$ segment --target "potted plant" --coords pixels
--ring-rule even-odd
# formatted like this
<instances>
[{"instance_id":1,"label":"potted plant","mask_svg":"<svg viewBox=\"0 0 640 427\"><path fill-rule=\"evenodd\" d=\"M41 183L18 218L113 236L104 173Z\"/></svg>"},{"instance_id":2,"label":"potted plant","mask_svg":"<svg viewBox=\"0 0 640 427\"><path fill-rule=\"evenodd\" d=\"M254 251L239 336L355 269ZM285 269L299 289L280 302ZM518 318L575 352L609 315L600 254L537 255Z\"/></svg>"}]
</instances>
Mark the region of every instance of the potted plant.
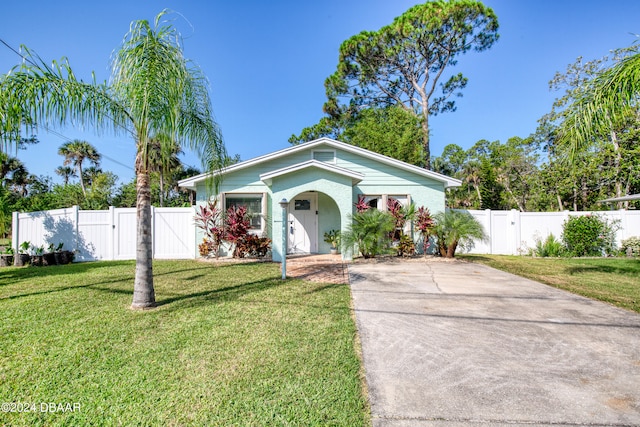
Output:
<instances>
[{"instance_id":1,"label":"potted plant","mask_svg":"<svg viewBox=\"0 0 640 427\"><path fill-rule=\"evenodd\" d=\"M46 266L56 265L56 260L54 252L55 248L53 243L50 243L47 248L47 252L43 252L43 265Z\"/></svg>"},{"instance_id":2,"label":"potted plant","mask_svg":"<svg viewBox=\"0 0 640 427\"><path fill-rule=\"evenodd\" d=\"M44 246L41 246L37 247L33 247L33 254L31 258L31 265L34 266L43 266L44 264L44 255L43 257L44 250Z\"/></svg>"},{"instance_id":3,"label":"potted plant","mask_svg":"<svg viewBox=\"0 0 640 427\"><path fill-rule=\"evenodd\" d=\"M64 252L62 250L64 244L61 241L53 250L55 261L57 265L62 265L67 263L69 262L64 262L65 260Z\"/></svg>"},{"instance_id":4,"label":"potted plant","mask_svg":"<svg viewBox=\"0 0 640 427\"><path fill-rule=\"evenodd\" d=\"M14 252L13 248L9 246L4 251L0 256L0 267L5 267L13 265L14 261Z\"/></svg>"},{"instance_id":5,"label":"potted plant","mask_svg":"<svg viewBox=\"0 0 640 427\"><path fill-rule=\"evenodd\" d=\"M65 250L61 252L62 254L62 263L64 264L68 264L72 263L75 258L75 255L77 251L73 251Z\"/></svg>"},{"instance_id":6,"label":"potted plant","mask_svg":"<svg viewBox=\"0 0 640 427\"><path fill-rule=\"evenodd\" d=\"M31 245L29 241L25 241L20 244L19 249L19 254L15 257L14 261L16 266L23 266L31 261L31 257L29 251Z\"/></svg>"},{"instance_id":7,"label":"potted plant","mask_svg":"<svg viewBox=\"0 0 640 427\"><path fill-rule=\"evenodd\" d=\"M331 245L331 254L335 255L336 254L338 253L338 247L340 243L340 231L338 230L333 229L329 231L324 233L324 241L329 244Z\"/></svg>"}]
</instances>

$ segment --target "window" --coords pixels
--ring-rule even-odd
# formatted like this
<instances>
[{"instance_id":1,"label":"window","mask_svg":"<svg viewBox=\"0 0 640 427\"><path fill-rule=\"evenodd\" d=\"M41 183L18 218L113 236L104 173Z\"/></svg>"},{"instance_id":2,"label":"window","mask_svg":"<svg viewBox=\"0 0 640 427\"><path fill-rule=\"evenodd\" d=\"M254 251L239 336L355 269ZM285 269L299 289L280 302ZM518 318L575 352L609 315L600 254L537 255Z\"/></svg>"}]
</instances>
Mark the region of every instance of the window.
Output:
<instances>
[{"instance_id":1,"label":"window","mask_svg":"<svg viewBox=\"0 0 640 427\"><path fill-rule=\"evenodd\" d=\"M335 151L313 151L312 153L312 157L313 159L321 162L330 163L335 163Z\"/></svg>"},{"instance_id":2,"label":"window","mask_svg":"<svg viewBox=\"0 0 640 427\"><path fill-rule=\"evenodd\" d=\"M306 199L296 199L294 203L294 210L310 210L310 200Z\"/></svg>"},{"instance_id":3,"label":"window","mask_svg":"<svg viewBox=\"0 0 640 427\"><path fill-rule=\"evenodd\" d=\"M371 208L374 208L382 210L382 202L381 204L382 198L383 197L375 195L373 196L365 196L364 200L367 205Z\"/></svg>"},{"instance_id":4,"label":"window","mask_svg":"<svg viewBox=\"0 0 640 427\"><path fill-rule=\"evenodd\" d=\"M224 195L225 201L225 211L234 206L246 206L248 214L250 215L251 225L250 224L251 229L262 230L263 208L263 194L239 194L227 193Z\"/></svg>"},{"instance_id":5,"label":"window","mask_svg":"<svg viewBox=\"0 0 640 427\"><path fill-rule=\"evenodd\" d=\"M406 195L390 195L384 194L382 195L359 195L359 199L358 203L366 206L384 211L389 209L390 203L398 202L402 206L407 207L410 203L410 196Z\"/></svg>"}]
</instances>

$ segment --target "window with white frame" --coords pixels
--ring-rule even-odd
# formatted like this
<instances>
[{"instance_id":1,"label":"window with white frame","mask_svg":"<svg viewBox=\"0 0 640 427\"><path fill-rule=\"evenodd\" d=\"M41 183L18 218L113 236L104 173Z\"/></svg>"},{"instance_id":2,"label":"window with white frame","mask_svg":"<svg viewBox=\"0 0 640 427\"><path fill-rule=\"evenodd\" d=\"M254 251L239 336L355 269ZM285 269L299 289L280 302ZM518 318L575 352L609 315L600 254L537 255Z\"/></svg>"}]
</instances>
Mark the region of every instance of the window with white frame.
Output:
<instances>
[{"instance_id":1,"label":"window with white frame","mask_svg":"<svg viewBox=\"0 0 640 427\"><path fill-rule=\"evenodd\" d=\"M236 193L224 193L224 199L225 211L234 206L245 206L250 217L250 226L251 230L262 230L264 227L264 223L263 218L265 217L266 207L264 206L266 202L266 196L262 193L244 193L240 194Z\"/></svg>"},{"instance_id":2,"label":"window with white frame","mask_svg":"<svg viewBox=\"0 0 640 427\"><path fill-rule=\"evenodd\" d=\"M312 159L315 160L322 162L329 163L336 163L336 152L333 150L316 150L312 152Z\"/></svg>"}]
</instances>

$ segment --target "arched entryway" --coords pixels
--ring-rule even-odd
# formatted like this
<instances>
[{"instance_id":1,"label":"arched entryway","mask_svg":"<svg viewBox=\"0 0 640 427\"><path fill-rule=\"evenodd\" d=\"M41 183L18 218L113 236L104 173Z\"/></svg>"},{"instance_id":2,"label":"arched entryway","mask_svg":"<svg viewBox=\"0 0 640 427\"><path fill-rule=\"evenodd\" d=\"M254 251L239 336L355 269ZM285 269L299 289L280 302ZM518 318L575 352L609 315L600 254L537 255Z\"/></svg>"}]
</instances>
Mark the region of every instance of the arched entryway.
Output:
<instances>
[{"instance_id":1,"label":"arched entryway","mask_svg":"<svg viewBox=\"0 0 640 427\"><path fill-rule=\"evenodd\" d=\"M332 230L341 230L341 212L336 202L330 195L317 191L307 191L296 195L289 201L287 231L287 254L330 253L331 246L324 241L324 234Z\"/></svg>"}]
</instances>

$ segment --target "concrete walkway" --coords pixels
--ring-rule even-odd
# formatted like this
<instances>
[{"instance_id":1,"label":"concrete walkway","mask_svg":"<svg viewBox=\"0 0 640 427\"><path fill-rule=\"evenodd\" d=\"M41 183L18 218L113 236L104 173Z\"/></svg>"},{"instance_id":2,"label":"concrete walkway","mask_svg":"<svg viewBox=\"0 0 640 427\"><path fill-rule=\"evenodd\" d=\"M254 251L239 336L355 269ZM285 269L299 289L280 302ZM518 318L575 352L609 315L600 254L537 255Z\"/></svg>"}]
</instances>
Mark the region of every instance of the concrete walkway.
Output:
<instances>
[{"instance_id":1,"label":"concrete walkway","mask_svg":"<svg viewBox=\"0 0 640 427\"><path fill-rule=\"evenodd\" d=\"M428 261L422 260L355 262L348 266L357 324L360 335L374 426L549 426L640 426L640 315L587 299L480 265L461 262Z\"/></svg>"}]
</instances>

